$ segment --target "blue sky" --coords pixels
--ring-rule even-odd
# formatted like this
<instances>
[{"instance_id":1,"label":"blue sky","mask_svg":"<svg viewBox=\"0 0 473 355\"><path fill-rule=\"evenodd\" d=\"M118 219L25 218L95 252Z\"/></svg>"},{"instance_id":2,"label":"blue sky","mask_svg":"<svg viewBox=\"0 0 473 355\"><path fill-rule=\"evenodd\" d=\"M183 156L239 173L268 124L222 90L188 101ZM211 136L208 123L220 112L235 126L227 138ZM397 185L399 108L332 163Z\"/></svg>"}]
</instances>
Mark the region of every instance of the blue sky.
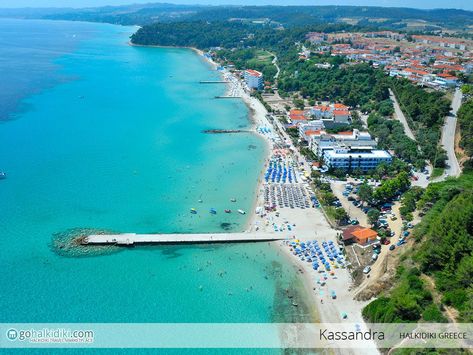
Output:
<instances>
[{"instance_id":1,"label":"blue sky","mask_svg":"<svg viewBox=\"0 0 473 355\"><path fill-rule=\"evenodd\" d=\"M417 8L460 8L469 10L473 10L473 0L377 0L166 0L160 2L186 4L215 4L213 5L228 4L261 5L356 5L379 6L414 7ZM134 3L140 3L159 2L151 0L0 0L0 7L76 7L84 7L110 5L120 5Z\"/></svg>"}]
</instances>

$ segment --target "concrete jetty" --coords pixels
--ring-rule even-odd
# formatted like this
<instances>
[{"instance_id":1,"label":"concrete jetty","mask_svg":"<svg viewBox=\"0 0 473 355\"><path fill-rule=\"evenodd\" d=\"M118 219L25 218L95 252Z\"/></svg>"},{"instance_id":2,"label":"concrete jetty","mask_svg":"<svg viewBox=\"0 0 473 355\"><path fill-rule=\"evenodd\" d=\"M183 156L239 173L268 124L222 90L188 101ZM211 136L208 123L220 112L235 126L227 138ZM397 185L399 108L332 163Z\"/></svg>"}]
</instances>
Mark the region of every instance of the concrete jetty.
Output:
<instances>
[{"instance_id":1,"label":"concrete jetty","mask_svg":"<svg viewBox=\"0 0 473 355\"><path fill-rule=\"evenodd\" d=\"M209 81L203 80L205 81L201 81L198 83L203 84L226 84L231 82L228 81L223 81L219 80Z\"/></svg>"},{"instance_id":2,"label":"concrete jetty","mask_svg":"<svg viewBox=\"0 0 473 355\"><path fill-rule=\"evenodd\" d=\"M220 95L222 96L215 96L216 99L239 99L242 97L240 96L224 95Z\"/></svg>"},{"instance_id":3,"label":"concrete jetty","mask_svg":"<svg viewBox=\"0 0 473 355\"><path fill-rule=\"evenodd\" d=\"M89 245L94 244L134 245L135 244L176 244L223 243L238 243L263 242L283 240L285 236L268 233L245 233L214 233L192 234L144 234L128 233L108 235L90 235L83 240L83 244Z\"/></svg>"}]
</instances>

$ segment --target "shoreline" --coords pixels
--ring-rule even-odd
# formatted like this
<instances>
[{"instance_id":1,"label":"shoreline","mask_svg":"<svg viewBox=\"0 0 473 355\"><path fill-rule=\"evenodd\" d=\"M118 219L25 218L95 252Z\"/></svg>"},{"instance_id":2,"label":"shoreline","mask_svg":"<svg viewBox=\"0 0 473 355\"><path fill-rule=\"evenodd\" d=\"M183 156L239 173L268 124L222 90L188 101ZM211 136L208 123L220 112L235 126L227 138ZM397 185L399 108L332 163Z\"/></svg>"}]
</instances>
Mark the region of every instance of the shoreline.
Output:
<instances>
[{"instance_id":1,"label":"shoreline","mask_svg":"<svg viewBox=\"0 0 473 355\"><path fill-rule=\"evenodd\" d=\"M247 93L244 89L240 79L229 72L219 71L220 76L229 81L227 85L227 90L231 90L241 98L249 110L248 116L252 132L260 137L265 143L264 162L260 172L254 194L252 209L249 213L248 219L243 230L247 233L284 233L291 238L296 238L302 241L315 240L320 242L332 240L336 244L337 230L331 226L322 212L318 209L313 208L303 209L278 208L279 215L269 212L262 217L258 216L255 212L256 206L264 206L264 175L274 146L271 138L276 131L274 126L267 118L267 111L261 102ZM309 309L308 317L314 322L327 323L340 323L347 322L347 327L343 326L343 331L354 331L350 327L353 323L364 324L361 311L368 302L355 301L350 287L352 283L351 275L348 269L334 269L335 275L330 277L324 286L315 282L325 274L312 270L312 264L301 260L292 253L285 241L269 243L295 270L302 283L300 293L304 303ZM219 65L205 55L203 51L190 47L173 47L136 45L146 47L171 48L183 48L192 50L215 70ZM287 221L296 226L293 231L281 231L275 232L271 223L282 226ZM271 136L257 133L257 126L271 127L272 131ZM379 353L375 343L366 352L369 353ZM331 298L331 291L336 291L336 299ZM345 321L341 315L346 313L348 315Z\"/></svg>"}]
</instances>

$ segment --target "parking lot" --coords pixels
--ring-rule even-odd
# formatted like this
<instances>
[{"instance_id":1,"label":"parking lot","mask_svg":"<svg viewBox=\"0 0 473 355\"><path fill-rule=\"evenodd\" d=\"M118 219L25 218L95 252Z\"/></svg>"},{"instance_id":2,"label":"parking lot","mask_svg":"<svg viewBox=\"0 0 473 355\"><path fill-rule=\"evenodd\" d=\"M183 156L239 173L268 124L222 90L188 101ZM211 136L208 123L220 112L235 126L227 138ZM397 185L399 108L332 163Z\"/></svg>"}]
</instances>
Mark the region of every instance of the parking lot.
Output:
<instances>
[{"instance_id":1,"label":"parking lot","mask_svg":"<svg viewBox=\"0 0 473 355\"><path fill-rule=\"evenodd\" d=\"M356 207L353 203L355 201L350 201L349 198L356 201L357 197L353 192L347 196L344 195L345 187L347 183L343 181L331 181L331 187L334 194L339 200L342 206L345 210L349 216L351 220L357 220L361 226L369 226L368 221L367 215L360 208ZM356 190L355 186L352 190Z\"/></svg>"}]
</instances>

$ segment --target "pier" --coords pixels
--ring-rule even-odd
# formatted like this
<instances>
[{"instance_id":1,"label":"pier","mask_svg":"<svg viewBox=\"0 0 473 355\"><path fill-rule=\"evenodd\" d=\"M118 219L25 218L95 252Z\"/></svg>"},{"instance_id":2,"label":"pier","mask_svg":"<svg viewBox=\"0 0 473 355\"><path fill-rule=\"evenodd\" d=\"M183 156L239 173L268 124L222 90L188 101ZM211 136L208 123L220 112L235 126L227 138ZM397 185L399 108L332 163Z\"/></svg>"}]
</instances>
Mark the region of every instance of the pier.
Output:
<instances>
[{"instance_id":1,"label":"pier","mask_svg":"<svg viewBox=\"0 0 473 355\"><path fill-rule=\"evenodd\" d=\"M284 236L267 233L244 233L215 233L193 234L144 234L128 233L108 235L90 235L83 240L82 244L89 245L94 244L101 245L108 244L130 246L136 244L194 244L231 243L240 243L265 242L283 240Z\"/></svg>"},{"instance_id":2,"label":"pier","mask_svg":"<svg viewBox=\"0 0 473 355\"><path fill-rule=\"evenodd\" d=\"M226 134L243 133L247 133L251 131L249 130L237 130L219 129L211 129L209 130L203 130L202 133L211 134Z\"/></svg>"},{"instance_id":3,"label":"pier","mask_svg":"<svg viewBox=\"0 0 473 355\"><path fill-rule=\"evenodd\" d=\"M239 99L242 97L240 96L236 96L226 95L223 95L219 96L215 96L216 99Z\"/></svg>"},{"instance_id":4,"label":"pier","mask_svg":"<svg viewBox=\"0 0 473 355\"><path fill-rule=\"evenodd\" d=\"M201 81L198 83L203 84L226 84L231 83L227 81L217 80L213 80L215 81Z\"/></svg>"}]
</instances>

